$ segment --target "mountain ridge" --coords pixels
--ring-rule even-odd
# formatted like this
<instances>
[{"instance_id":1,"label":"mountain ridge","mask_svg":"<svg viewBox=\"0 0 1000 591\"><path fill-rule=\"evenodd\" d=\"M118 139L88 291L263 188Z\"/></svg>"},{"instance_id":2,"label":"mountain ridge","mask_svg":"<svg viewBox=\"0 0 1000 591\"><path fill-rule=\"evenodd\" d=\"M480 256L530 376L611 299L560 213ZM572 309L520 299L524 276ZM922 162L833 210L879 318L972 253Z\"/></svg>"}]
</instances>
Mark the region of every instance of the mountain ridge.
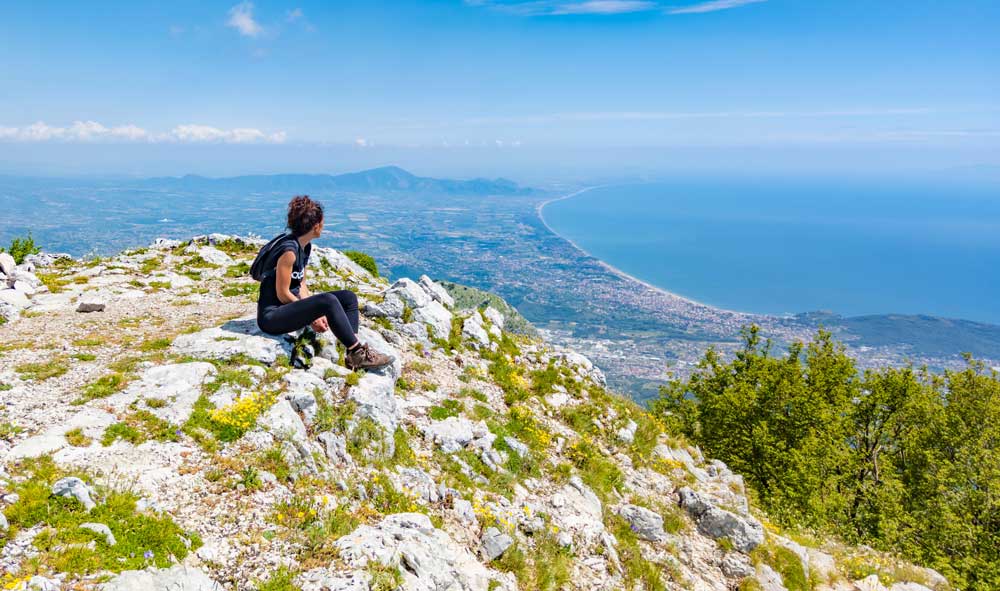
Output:
<instances>
[{"instance_id":1,"label":"mountain ridge","mask_svg":"<svg viewBox=\"0 0 1000 591\"><path fill-rule=\"evenodd\" d=\"M476 195L525 195L534 193L533 189L521 187L513 181L502 178L491 179L477 178L466 180L442 179L418 176L398 166L390 165L365 170L334 175L328 174L304 174L290 173L259 175L243 175L228 177L209 177L191 174L175 177L154 177L134 182L133 186L150 189L183 190L217 190L222 189L256 191L266 190L298 193L324 191L405 191L426 193L439 192L449 194Z\"/></svg>"}]
</instances>

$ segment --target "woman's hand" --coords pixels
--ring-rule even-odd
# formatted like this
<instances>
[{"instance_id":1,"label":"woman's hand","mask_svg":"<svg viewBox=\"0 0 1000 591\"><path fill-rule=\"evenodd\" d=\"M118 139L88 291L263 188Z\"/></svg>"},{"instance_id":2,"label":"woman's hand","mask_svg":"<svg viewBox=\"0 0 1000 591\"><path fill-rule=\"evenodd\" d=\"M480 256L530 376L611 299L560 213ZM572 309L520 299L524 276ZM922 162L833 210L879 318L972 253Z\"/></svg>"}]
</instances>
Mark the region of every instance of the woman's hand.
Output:
<instances>
[{"instance_id":1,"label":"woman's hand","mask_svg":"<svg viewBox=\"0 0 1000 591\"><path fill-rule=\"evenodd\" d=\"M320 317L311 323L311 327L315 332L319 333L326 332L329 328L328 320L324 317Z\"/></svg>"}]
</instances>

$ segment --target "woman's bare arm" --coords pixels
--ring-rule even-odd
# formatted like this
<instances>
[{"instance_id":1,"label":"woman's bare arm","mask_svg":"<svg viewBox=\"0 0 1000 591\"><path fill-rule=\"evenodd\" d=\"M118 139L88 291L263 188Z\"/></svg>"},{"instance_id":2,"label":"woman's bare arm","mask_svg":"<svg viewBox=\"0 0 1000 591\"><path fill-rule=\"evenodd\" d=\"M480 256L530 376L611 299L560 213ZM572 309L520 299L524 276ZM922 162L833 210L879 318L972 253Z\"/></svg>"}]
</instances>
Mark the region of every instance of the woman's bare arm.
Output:
<instances>
[{"instance_id":1,"label":"woman's bare arm","mask_svg":"<svg viewBox=\"0 0 1000 591\"><path fill-rule=\"evenodd\" d=\"M296 254L292 251L286 251L277 261L275 283L277 298L284 304L290 303L299 300L290 290L291 280Z\"/></svg>"}]
</instances>

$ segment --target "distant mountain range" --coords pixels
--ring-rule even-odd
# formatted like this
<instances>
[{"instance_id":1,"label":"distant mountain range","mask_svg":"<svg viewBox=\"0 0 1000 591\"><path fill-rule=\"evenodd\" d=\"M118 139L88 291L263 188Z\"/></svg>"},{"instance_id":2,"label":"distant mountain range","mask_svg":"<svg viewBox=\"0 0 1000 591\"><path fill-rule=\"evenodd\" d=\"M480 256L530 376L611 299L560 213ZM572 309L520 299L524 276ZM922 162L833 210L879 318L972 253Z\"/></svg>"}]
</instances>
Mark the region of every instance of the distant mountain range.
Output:
<instances>
[{"instance_id":1,"label":"distant mountain range","mask_svg":"<svg viewBox=\"0 0 1000 591\"><path fill-rule=\"evenodd\" d=\"M337 175L319 174L292 174L252 175L218 178L189 175L178 177L160 177L141 180L131 185L147 189L195 191L234 190L253 192L276 191L298 193L338 191L360 192L369 191L398 191L476 196L499 195L524 195L533 193L533 189L521 187L515 182L501 178L493 179L451 180L417 176L397 166L386 166L357 172Z\"/></svg>"}]
</instances>

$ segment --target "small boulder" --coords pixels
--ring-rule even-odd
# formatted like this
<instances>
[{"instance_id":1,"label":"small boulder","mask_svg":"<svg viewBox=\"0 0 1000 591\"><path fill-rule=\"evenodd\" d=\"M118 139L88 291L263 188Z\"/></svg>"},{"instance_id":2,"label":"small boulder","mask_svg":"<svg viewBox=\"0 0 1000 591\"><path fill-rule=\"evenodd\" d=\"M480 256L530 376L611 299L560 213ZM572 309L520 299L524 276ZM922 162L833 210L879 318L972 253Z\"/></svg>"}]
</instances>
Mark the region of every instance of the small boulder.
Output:
<instances>
[{"instance_id":1,"label":"small boulder","mask_svg":"<svg viewBox=\"0 0 1000 591\"><path fill-rule=\"evenodd\" d=\"M627 444L633 443L638 426L636 422L630 419L625 427L620 428L617 433L617 436L619 440Z\"/></svg>"},{"instance_id":2,"label":"small boulder","mask_svg":"<svg viewBox=\"0 0 1000 591\"><path fill-rule=\"evenodd\" d=\"M411 279L407 278L401 278L391 285L385 294L393 294L400 298L406 305L413 309L424 307L430 303L432 299L423 288Z\"/></svg>"},{"instance_id":3,"label":"small boulder","mask_svg":"<svg viewBox=\"0 0 1000 591\"><path fill-rule=\"evenodd\" d=\"M5 252L0 252L0 272L7 276L12 276L16 268L16 264L13 256Z\"/></svg>"},{"instance_id":4,"label":"small boulder","mask_svg":"<svg viewBox=\"0 0 1000 591\"><path fill-rule=\"evenodd\" d=\"M96 504L91 497L96 496L95 490L80 479L76 477L65 477L53 484L51 491L53 495L75 499L82 504L88 512L96 506Z\"/></svg>"},{"instance_id":5,"label":"small boulder","mask_svg":"<svg viewBox=\"0 0 1000 591\"><path fill-rule=\"evenodd\" d=\"M666 536L663 526L663 518L653 511L637 505L628 504L620 508L619 513L626 521L628 521L633 532L641 539L654 542L662 541Z\"/></svg>"},{"instance_id":6,"label":"small boulder","mask_svg":"<svg viewBox=\"0 0 1000 591\"><path fill-rule=\"evenodd\" d=\"M514 541L512 537L494 527L490 527L484 533L482 537L482 550L484 555L489 562L498 559L512 545Z\"/></svg>"},{"instance_id":7,"label":"small boulder","mask_svg":"<svg viewBox=\"0 0 1000 591\"><path fill-rule=\"evenodd\" d=\"M683 487L679 492L681 505L696 521L699 533L713 539L728 538L738 552L748 553L764 542L764 530L760 522L751 517L742 517L717 507L705 496L693 491L689 488Z\"/></svg>"},{"instance_id":8,"label":"small boulder","mask_svg":"<svg viewBox=\"0 0 1000 591\"><path fill-rule=\"evenodd\" d=\"M93 532L105 538L105 540L108 546L115 546L118 542L110 529L106 524L100 523L87 522L80 525L79 527Z\"/></svg>"},{"instance_id":9,"label":"small boulder","mask_svg":"<svg viewBox=\"0 0 1000 591\"><path fill-rule=\"evenodd\" d=\"M143 570L124 571L99 587L100 591L223 591L223 587L209 577L199 569L178 564L166 569L151 568Z\"/></svg>"},{"instance_id":10,"label":"small boulder","mask_svg":"<svg viewBox=\"0 0 1000 591\"><path fill-rule=\"evenodd\" d=\"M475 344L486 346L490 343L489 335L485 329L482 318L478 311L474 311L470 316L463 321L462 334L464 339L470 340Z\"/></svg>"},{"instance_id":11,"label":"small boulder","mask_svg":"<svg viewBox=\"0 0 1000 591\"><path fill-rule=\"evenodd\" d=\"M530 453L530 449L528 446L512 436L506 435L503 440L511 450L521 458L525 458Z\"/></svg>"},{"instance_id":12,"label":"small boulder","mask_svg":"<svg viewBox=\"0 0 1000 591\"><path fill-rule=\"evenodd\" d=\"M95 294L82 294L78 300L76 311L81 313L102 312L106 309L106 302L103 297Z\"/></svg>"},{"instance_id":13,"label":"small boulder","mask_svg":"<svg viewBox=\"0 0 1000 591\"><path fill-rule=\"evenodd\" d=\"M487 306L483 312L483 314L488 321L493 325L502 330L505 324L505 319L502 313L491 306Z\"/></svg>"},{"instance_id":14,"label":"small boulder","mask_svg":"<svg viewBox=\"0 0 1000 591\"><path fill-rule=\"evenodd\" d=\"M7 304L17 310L20 310L28 307L32 304L24 292L9 288L7 289L0 289L0 304Z\"/></svg>"},{"instance_id":15,"label":"small boulder","mask_svg":"<svg viewBox=\"0 0 1000 591\"><path fill-rule=\"evenodd\" d=\"M203 246L197 250L197 254L208 263L222 267L228 267L235 264L235 263L231 257L225 253L211 246Z\"/></svg>"},{"instance_id":16,"label":"small boulder","mask_svg":"<svg viewBox=\"0 0 1000 591\"><path fill-rule=\"evenodd\" d=\"M448 292L439 284L435 282L427 275L422 275L419 279L419 284L432 298L448 308L452 308L455 304L454 300Z\"/></svg>"},{"instance_id":17,"label":"small boulder","mask_svg":"<svg viewBox=\"0 0 1000 591\"><path fill-rule=\"evenodd\" d=\"M450 335L453 315L439 302L431 300L427 305L413 309L413 319L417 322L429 325L434 334L434 337L447 340Z\"/></svg>"},{"instance_id":18,"label":"small boulder","mask_svg":"<svg viewBox=\"0 0 1000 591\"><path fill-rule=\"evenodd\" d=\"M278 401L258 419L258 425L276 437L301 442L305 441L307 437L307 430L301 419L288 400L283 399Z\"/></svg>"}]
</instances>

